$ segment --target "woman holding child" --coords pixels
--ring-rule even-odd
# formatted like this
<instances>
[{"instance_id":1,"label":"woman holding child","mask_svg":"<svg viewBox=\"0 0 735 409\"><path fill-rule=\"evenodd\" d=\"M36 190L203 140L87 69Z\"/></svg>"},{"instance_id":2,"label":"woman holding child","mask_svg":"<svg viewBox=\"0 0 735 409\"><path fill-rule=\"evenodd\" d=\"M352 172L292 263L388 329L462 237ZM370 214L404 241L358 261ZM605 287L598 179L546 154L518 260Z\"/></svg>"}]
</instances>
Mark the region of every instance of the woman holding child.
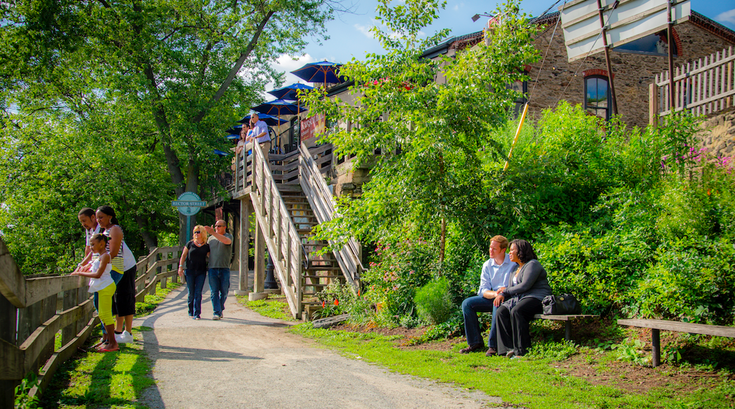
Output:
<instances>
[{"instance_id":1,"label":"woman holding child","mask_svg":"<svg viewBox=\"0 0 735 409\"><path fill-rule=\"evenodd\" d=\"M498 292L495 302L497 308L498 354L510 357L520 357L526 354L531 346L529 325L535 314L543 313L542 299L552 293L545 270L538 261L531 244L524 240L513 240L510 245L510 260L519 266L514 275L510 277L508 287Z\"/></svg>"}]
</instances>

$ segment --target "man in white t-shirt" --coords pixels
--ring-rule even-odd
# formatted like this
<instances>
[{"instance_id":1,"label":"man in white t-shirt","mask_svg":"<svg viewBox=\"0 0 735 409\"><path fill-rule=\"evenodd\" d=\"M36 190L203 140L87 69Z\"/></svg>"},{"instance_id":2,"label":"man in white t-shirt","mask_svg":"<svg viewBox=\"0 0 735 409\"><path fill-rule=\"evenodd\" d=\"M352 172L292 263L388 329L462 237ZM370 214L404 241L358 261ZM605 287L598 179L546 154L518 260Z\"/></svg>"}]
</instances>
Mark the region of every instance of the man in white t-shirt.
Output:
<instances>
[{"instance_id":1,"label":"man in white t-shirt","mask_svg":"<svg viewBox=\"0 0 735 409\"><path fill-rule=\"evenodd\" d=\"M80 267L88 264L91 258L91 245L90 240L95 234L104 232L104 230L97 222L95 212L92 208L85 207L79 211L78 218L82 226L85 230L85 252L83 261L77 265Z\"/></svg>"}]
</instances>

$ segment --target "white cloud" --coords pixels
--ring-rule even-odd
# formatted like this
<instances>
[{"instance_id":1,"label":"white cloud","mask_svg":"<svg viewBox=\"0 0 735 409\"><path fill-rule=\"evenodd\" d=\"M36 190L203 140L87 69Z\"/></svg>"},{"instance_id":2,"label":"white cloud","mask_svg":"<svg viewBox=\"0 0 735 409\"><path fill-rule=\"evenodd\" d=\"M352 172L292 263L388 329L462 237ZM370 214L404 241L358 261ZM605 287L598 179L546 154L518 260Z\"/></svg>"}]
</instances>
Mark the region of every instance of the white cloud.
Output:
<instances>
[{"instance_id":1,"label":"white cloud","mask_svg":"<svg viewBox=\"0 0 735 409\"><path fill-rule=\"evenodd\" d=\"M726 11L722 13L721 13L715 17L715 20L720 22L722 23L726 23L735 24L735 9L731 9L733 10Z\"/></svg>"},{"instance_id":2,"label":"white cloud","mask_svg":"<svg viewBox=\"0 0 735 409\"><path fill-rule=\"evenodd\" d=\"M375 35L369 30L374 26L366 26L359 24L355 24L354 27L356 29L368 38L373 39Z\"/></svg>"},{"instance_id":3,"label":"white cloud","mask_svg":"<svg viewBox=\"0 0 735 409\"><path fill-rule=\"evenodd\" d=\"M302 55L304 56L295 57L283 54L276 61L272 66L275 70L286 73L284 86L300 82L305 84L305 81L290 73L308 63L316 61L315 58L308 54ZM266 85L265 90L269 91L275 88L273 83L270 83ZM271 100L275 99L272 95L268 94L263 95L267 100Z\"/></svg>"}]
</instances>

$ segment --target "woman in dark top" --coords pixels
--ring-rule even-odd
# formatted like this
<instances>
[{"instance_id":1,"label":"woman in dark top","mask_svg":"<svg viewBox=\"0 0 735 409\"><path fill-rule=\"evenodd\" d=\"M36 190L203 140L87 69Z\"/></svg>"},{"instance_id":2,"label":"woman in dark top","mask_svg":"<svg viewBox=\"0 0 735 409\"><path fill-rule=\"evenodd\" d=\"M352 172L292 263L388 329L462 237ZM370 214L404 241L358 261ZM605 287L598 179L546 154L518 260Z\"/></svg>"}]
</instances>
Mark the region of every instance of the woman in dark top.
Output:
<instances>
[{"instance_id":1,"label":"woman in dark top","mask_svg":"<svg viewBox=\"0 0 735 409\"><path fill-rule=\"evenodd\" d=\"M194 319L199 321L201 314L201 310L202 292L206 276L208 263L207 261L210 251L209 245L207 243L207 233L203 226L197 225L193 230L193 240L189 241L183 250L179 265L178 272L180 277L184 278L184 262L186 262L186 270L185 274L188 293L188 315Z\"/></svg>"},{"instance_id":2,"label":"woman in dark top","mask_svg":"<svg viewBox=\"0 0 735 409\"><path fill-rule=\"evenodd\" d=\"M519 357L525 355L531 346L529 324L535 314L543 313L542 301L545 296L552 294L545 270L538 261L531 244L524 240L513 240L510 245L510 260L519 265L515 275L511 275L507 288L501 290L495 300L495 305L499 307L497 311L498 351L499 355L504 354L509 357Z\"/></svg>"}]
</instances>

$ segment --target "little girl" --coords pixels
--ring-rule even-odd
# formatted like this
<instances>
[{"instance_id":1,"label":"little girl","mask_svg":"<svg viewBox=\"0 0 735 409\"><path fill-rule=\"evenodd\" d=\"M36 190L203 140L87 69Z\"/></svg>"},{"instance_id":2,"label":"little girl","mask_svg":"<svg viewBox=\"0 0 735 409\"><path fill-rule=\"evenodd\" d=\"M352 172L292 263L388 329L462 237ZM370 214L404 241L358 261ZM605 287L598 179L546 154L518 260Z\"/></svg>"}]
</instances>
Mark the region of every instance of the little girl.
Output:
<instances>
[{"instance_id":1,"label":"little girl","mask_svg":"<svg viewBox=\"0 0 735 409\"><path fill-rule=\"evenodd\" d=\"M93 236L90 242L94 256L92 265L89 271L78 270L70 274L92 278L89 280L89 291L96 293L98 300L98 305L96 305L99 317L105 328L105 332L103 335L103 341L100 345L98 352L107 352L118 351L119 347L114 336L114 328L115 322L112 315L112 298L116 290L116 286L111 275L111 259L109 254L106 250L107 236L98 233Z\"/></svg>"}]
</instances>

